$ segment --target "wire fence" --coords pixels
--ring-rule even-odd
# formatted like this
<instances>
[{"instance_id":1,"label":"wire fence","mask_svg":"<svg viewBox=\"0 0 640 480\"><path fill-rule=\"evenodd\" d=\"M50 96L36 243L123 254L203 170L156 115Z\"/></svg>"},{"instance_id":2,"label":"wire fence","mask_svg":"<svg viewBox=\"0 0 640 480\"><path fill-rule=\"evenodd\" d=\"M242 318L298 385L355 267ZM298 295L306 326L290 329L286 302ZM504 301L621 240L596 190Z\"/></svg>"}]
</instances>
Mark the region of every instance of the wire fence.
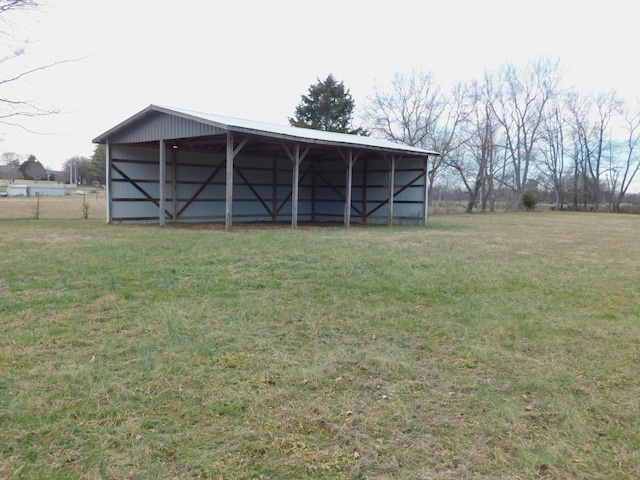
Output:
<instances>
[{"instance_id":1,"label":"wire fence","mask_svg":"<svg viewBox=\"0 0 640 480\"><path fill-rule=\"evenodd\" d=\"M62 196L52 196L0 197L0 220L15 219L58 219L62 220L81 219L106 219L106 205L104 192L97 191L94 193L86 192L82 194L74 194Z\"/></svg>"},{"instance_id":2,"label":"wire fence","mask_svg":"<svg viewBox=\"0 0 640 480\"><path fill-rule=\"evenodd\" d=\"M58 219L62 220L85 219L106 219L106 204L104 190L88 191L82 194L70 194L63 196L0 197L0 220L17 219ZM429 206L429 215L466 213L467 203L462 201L436 201ZM625 213L640 213L640 206L627 204L620 210ZM514 208L514 204L501 203L495 206L495 212L503 212ZM552 204L539 204L535 206L535 211L549 211L554 209ZM607 211L604 205L601 211Z\"/></svg>"}]
</instances>

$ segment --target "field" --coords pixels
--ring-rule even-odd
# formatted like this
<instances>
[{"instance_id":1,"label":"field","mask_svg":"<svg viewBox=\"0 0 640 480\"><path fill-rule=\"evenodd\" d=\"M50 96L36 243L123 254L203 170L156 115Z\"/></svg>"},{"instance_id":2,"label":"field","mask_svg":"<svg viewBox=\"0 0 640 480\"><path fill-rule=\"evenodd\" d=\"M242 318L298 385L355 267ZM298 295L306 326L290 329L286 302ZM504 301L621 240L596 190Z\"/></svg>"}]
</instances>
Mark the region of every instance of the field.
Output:
<instances>
[{"instance_id":1,"label":"field","mask_svg":"<svg viewBox=\"0 0 640 480\"><path fill-rule=\"evenodd\" d=\"M94 479L199 478L270 479L301 478L389 479L527 479L547 478L640 479L640 328L640 216L563 213L513 214L433 216L429 227L241 229L228 233L205 227L106 226L102 220L9 220L0 222L0 329L0 478Z\"/></svg>"},{"instance_id":2,"label":"field","mask_svg":"<svg viewBox=\"0 0 640 480\"><path fill-rule=\"evenodd\" d=\"M31 219L61 220L83 219L85 211L82 204L86 205L86 218L91 219L98 219L104 221L106 216L105 190L87 190L85 195L77 195L73 193L63 196L19 197L0 197L0 220Z\"/></svg>"}]
</instances>

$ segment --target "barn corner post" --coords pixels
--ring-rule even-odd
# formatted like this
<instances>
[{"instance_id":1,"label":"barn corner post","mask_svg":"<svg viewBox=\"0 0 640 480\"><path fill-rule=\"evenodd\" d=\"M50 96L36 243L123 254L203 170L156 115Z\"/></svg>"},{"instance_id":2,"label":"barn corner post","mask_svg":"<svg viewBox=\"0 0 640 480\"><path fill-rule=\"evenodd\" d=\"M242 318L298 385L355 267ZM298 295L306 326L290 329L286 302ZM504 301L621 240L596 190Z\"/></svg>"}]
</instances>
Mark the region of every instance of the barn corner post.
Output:
<instances>
[{"instance_id":1,"label":"barn corner post","mask_svg":"<svg viewBox=\"0 0 640 480\"><path fill-rule=\"evenodd\" d=\"M159 186L158 192L159 198L159 226L164 228L165 224L165 188L166 166L166 146L165 142L162 138L159 142L159 178L158 182Z\"/></svg>"},{"instance_id":2,"label":"barn corner post","mask_svg":"<svg viewBox=\"0 0 640 480\"><path fill-rule=\"evenodd\" d=\"M230 231L232 227L232 212L233 190L234 161L233 136L229 131L227 134L226 157L226 183L225 206L225 231Z\"/></svg>"},{"instance_id":3,"label":"barn corner post","mask_svg":"<svg viewBox=\"0 0 640 480\"><path fill-rule=\"evenodd\" d=\"M110 144L107 138L106 144L105 155L106 159L105 164L106 172L105 183L106 193L105 191L106 199L105 203L106 205L106 220L107 224L112 224L112 219L111 196L112 189L111 182L112 184L111 165L111 153Z\"/></svg>"},{"instance_id":4,"label":"barn corner post","mask_svg":"<svg viewBox=\"0 0 640 480\"><path fill-rule=\"evenodd\" d=\"M424 212L423 216L424 222L424 226L427 226L428 222L429 198L429 171L428 167L429 163L429 158L427 155L424 162L424 204L423 208Z\"/></svg>"}]
</instances>

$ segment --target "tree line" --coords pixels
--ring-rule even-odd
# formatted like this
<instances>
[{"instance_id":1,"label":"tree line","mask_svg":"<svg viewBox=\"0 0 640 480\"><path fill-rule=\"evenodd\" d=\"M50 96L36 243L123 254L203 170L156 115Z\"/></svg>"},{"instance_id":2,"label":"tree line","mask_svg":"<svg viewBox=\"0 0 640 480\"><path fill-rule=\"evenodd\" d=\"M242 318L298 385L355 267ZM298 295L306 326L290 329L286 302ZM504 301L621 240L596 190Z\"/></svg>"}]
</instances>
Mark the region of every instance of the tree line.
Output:
<instances>
[{"instance_id":1,"label":"tree line","mask_svg":"<svg viewBox=\"0 0 640 480\"><path fill-rule=\"evenodd\" d=\"M361 110L362 126L353 126L355 102L349 90L331 74L311 86L289 120L289 125L362 135L372 135L400 143L437 151L442 154L432 159L428 176L430 189L464 192L467 211L494 211L499 200L507 199L516 209L523 210L534 196L551 196L555 209L609 210L618 212L634 183L639 180L640 102L631 103L613 90L602 92L583 92L563 85L563 70L559 61L541 57L521 65L506 63L493 70L487 70L481 79L457 82L451 86L444 86L428 71L414 70L407 74L397 73L389 85L377 86ZM53 174L45 169L33 155L24 157L6 151L0 159L1 176L10 179L54 180L92 185L105 183L105 149L98 145L90 158L75 156L64 163L62 172ZM29 115L47 115L55 113L8 97L0 102L0 123L11 125ZM12 10L36 8L38 3L32 0L0 1L0 17ZM34 72L30 70L0 81L0 87L5 87ZM0 60L3 65L16 57L10 56ZM16 49L15 56L21 56L24 50Z\"/></svg>"},{"instance_id":2,"label":"tree line","mask_svg":"<svg viewBox=\"0 0 640 480\"><path fill-rule=\"evenodd\" d=\"M494 210L498 192L505 189L512 191L514 205L520 210L525 208L525 195L541 188L553 193L555 208L590 209L598 212L604 204L613 211L618 210L640 167L640 160L636 149L640 136L640 110L637 104L632 107L614 91L585 93L563 87L561 62L540 57L523 65L505 64L493 71L487 71L482 79L457 83L447 90L438 84L432 74L416 71L407 76L397 74L389 89L376 91L366 107L364 116L370 129L385 138L442 152L430 169L430 184L451 176L466 192L468 200L467 210Z\"/></svg>"},{"instance_id":3,"label":"tree line","mask_svg":"<svg viewBox=\"0 0 640 480\"><path fill-rule=\"evenodd\" d=\"M290 125L369 134L399 143L438 151L442 154L433 160L429 170L429 187L453 186L466 194L466 211L494 211L499 198L511 191L510 202L519 210L525 209L532 196L550 195L556 209L610 210L618 212L640 169L640 158L637 147L640 140L640 102L632 104L612 90L605 92L581 92L563 85L563 71L560 61L542 57L520 65L507 63L475 80L458 82L449 87L441 85L431 72L415 70L407 74L396 74L389 85L376 88L362 109L362 128L345 127L344 118L338 127L319 123L308 115L315 108L323 118L331 118L324 110L346 102L351 108L337 107L333 113L353 111L353 99L347 89L335 89L335 80L332 75L310 87L308 96L303 96ZM331 100L318 95L319 89L327 96L339 96Z\"/></svg>"},{"instance_id":4,"label":"tree line","mask_svg":"<svg viewBox=\"0 0 640 480\"><path fill-rule=\"evenodd\" d=\"M14 183L21 180L42 181L56 181L60 183L97 186L104 185L106 176L106 149L104 145L96 145L91 158L75 156L68 159L63 163L62 170L47 170L34 155L23 156L12 152L4 152L0 157L0 178Z\"/></svg>"}]
</instances>

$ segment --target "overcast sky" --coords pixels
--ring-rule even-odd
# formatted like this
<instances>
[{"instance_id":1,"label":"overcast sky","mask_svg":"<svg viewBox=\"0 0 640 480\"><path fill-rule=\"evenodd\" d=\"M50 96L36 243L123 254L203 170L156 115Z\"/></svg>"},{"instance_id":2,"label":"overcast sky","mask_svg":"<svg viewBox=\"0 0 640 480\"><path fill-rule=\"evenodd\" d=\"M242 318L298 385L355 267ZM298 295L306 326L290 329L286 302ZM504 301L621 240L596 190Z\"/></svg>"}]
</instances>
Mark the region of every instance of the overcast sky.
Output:
<instances>
[{"instance_id":1,"label":"overcast sky","mask_svg":"<svg viewBox=\"0 0 640 480\"><path fill-rule=\"evenodd\" d=\"M640 97L640 72L636 52L637 13L629 0L594 2L475 0L373 2L354 0L295 1L271 0L202 1L112 0L103 3L87 0L51 0L40 12L18 17L21 28L17 36L31 41L19 63L23 69L55 61L80 59L38 74L12 88L10 95L37 100L41 105L58 107L64 112L26 125L31 129L45 134L38 135L0 125L0 153L34 154L46 168L59 168L65 160L76 155L91 157L94 146L90 140L151 104L171 106L285 125L311 84L331 73L349 89L358 106L363 106L377 84L385 87L396 72L408 73L413 69L431 71L441 82L480 78L486 68L492 69L507 61L518 63L543 55L560 59L567 70L566 84L587 91L616 89L630 101Z\"/></svg>"}]
</instances>

